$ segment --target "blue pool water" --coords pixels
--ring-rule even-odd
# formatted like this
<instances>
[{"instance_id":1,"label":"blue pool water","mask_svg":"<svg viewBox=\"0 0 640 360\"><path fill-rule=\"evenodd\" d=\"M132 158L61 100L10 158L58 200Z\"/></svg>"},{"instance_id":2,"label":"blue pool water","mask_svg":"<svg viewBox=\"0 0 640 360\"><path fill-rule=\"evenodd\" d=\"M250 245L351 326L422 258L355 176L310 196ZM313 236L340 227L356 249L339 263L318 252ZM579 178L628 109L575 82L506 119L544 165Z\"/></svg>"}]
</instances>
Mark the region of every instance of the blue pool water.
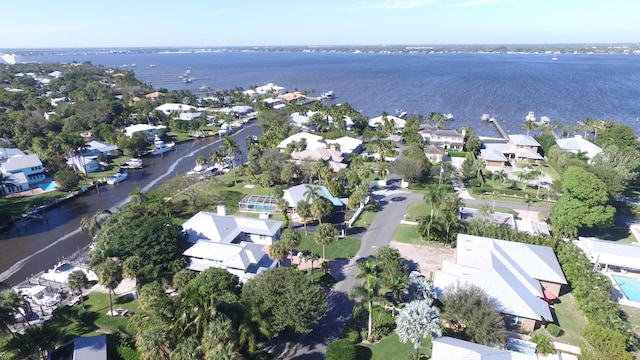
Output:
<instances>
[{"instance_id":1,"label":"blue pool water","mask_svg":"<svg viewBox=\"0 0 640 360\"><path fill-rule=\"evenodd\" d=\"M40 183L39 188L40 188L44 191L48 191L55 190L56 188L56 184L52 182L49 182L41 184Z\"/></svg>"},{"instance_id":2,"label":"blue pool water","mask_svg":"<svg viewBox=\"0 0 640 360\"><path fill-rule=\"evenodd\" d=\"M640 303L640 281L634 278L624 276L616 275L611 275L617 284L623 292L627 298L631 301L638 302Z\"/></svg>"},{"instance_id":3,"label":"blue pool water","mask_svg":"<svg viewBox=\"0 0 640 360\"><path fill-rule=\"evenodd\" d=\"M531 355L535 355L535 352L537 345L534 343L513 338L508 337L507 340L507 347L506 345L507 350L524 354Z\"/></svg>"}]
</instances>

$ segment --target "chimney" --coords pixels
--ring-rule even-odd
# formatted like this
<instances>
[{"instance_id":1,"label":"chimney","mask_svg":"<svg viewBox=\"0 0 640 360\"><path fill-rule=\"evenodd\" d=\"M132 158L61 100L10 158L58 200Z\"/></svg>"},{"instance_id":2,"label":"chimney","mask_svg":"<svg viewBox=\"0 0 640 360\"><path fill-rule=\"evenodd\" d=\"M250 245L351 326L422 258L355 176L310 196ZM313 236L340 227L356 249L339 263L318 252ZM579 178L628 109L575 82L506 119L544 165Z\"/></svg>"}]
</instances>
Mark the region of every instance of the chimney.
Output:
<instances>
[{"instance_id":1,"label":"chimney","mask_svg":"<svg viewBox=\"0 0 640 360\"><path fill-rule=\"evenodd\" d=\"M217 215L220 216L226 216L226 205L224 205L220 204L222 205L217 205Z\"/></svg>"}]
</instances>

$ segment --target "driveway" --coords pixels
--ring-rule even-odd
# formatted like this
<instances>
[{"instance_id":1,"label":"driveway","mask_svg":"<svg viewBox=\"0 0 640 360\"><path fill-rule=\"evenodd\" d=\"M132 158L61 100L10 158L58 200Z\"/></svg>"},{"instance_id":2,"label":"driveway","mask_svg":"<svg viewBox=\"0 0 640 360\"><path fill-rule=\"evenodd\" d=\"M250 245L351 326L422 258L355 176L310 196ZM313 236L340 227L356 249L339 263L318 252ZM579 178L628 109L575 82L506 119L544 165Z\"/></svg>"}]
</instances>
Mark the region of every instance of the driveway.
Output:
<instances>
[{"instance_id":1,"label":"driveway","mask_svg":"<svg viewBox=\"0 0 640 360\"><path fill-rule=\"evenodd\" d=\"M357 254L349 262L344 261L336 266L332 266L332 274L338 281L333 288L328 292L329 312L311 332L296 339L288 339L294 344L287 349L284 359L309 360L319 360L324 359L327 345L340 337L355 305L354 301L348 298L353 286L360 282L356 277L358 273L356 262L372 255L376 248L389 245L397 227L410 205L422 201L422 195L411 193L390 185L387 189L374 191L373 196L374 200L378 202L379 209L367 231L361 236L361 245ZM283 344L278 344L271 350L275 354L282 354L285 350Z\"/></svg>"}]
</instances>

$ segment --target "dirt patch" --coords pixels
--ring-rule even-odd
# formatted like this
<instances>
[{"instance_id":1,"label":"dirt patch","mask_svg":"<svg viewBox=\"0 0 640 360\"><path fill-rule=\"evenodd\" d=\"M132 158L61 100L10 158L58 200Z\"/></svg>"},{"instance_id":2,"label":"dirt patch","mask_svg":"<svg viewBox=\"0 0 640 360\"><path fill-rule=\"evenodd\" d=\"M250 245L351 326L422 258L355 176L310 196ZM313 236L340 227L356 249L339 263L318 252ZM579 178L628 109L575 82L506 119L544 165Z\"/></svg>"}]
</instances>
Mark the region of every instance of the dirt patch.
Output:
<instances>
[{"instance_id":1,"label":"dirt patch","mask_svg":"<svg viewBox=\"0 0 640 360\"><path fill-rule=\"evenodd\" d=\"M452 248L446 248L434 247L426 245L419 245L409 244L393 241L390 243L390 247L398 249L403 258L412 262L417 266L417 270L426 276L430 273L441 269L443 259L444 260L454 262L456 250Z\"/></svg>"}]
</instances>

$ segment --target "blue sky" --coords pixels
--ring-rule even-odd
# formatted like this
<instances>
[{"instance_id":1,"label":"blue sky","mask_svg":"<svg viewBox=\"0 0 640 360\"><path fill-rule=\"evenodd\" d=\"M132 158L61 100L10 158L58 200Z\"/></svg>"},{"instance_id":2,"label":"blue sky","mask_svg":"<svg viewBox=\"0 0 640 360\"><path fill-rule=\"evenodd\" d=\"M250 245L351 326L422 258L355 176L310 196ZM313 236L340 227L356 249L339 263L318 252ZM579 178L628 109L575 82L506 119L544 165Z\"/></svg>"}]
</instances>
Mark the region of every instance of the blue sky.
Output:
<instances>
[{"instance_id":1,"label":"blue sky","mask_svg":"<svg viewBox=\"0 0 640 360\"><path fill-rule=\"evenodd\" d=\"M230 0L170 1L124 0L98 1L76 0L19 0L3 2L0 26L0 48L74 47L251 46L291 45L393 45L416 44L515 44L640 42L640 1L628 0L349 0L296 1Z\"/></svg>"}]
</instances>

